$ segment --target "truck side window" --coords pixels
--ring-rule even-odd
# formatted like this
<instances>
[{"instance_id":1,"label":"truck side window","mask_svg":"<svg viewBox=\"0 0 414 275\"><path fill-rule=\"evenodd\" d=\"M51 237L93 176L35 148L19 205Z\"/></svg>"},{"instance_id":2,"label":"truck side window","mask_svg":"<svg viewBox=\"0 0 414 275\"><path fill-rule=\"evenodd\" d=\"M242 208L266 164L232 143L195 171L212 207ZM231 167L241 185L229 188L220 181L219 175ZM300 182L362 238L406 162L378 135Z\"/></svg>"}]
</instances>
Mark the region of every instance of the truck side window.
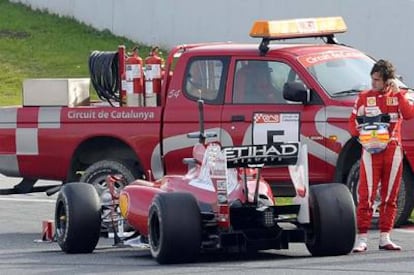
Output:
<instances>
[{"instance_id":1,"label":"truck side window","mask_svg":"<svg viewBox=\"0 0 414 275\"><path fill-rule=\"evenodd\" d=\"M224 71L225 66L223 60L219 59L195 59L191 61L190 60L186 75L184 88L185 90L185 94L191 98L198 99L202 99L209 103L214 103L221 99L222 97L224 87L223 82L225 76Z\"/></svg>"},{"instance_id":2,"label":"truck side window","mask_svg":"<svg viewBox=\"0 0 414 275\"><path fill-rule=\"evenodd\" d=\"M236 69L233 90L233 103L244 103L248 104L252 103L269 104L286 104L287 102L283 97L282 93L284 85L289 79L289 74L293 69L288 65L282 62L262 60L240 60L236 62Z\"/></svg>"}]
</instances>

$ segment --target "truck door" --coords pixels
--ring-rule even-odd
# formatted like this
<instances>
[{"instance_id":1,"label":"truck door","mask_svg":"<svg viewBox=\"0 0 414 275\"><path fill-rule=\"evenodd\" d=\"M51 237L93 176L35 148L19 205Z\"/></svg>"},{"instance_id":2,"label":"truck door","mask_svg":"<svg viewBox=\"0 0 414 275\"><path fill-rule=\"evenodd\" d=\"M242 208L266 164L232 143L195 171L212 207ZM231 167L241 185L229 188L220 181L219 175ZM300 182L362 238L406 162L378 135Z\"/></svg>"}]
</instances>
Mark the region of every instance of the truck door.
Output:
<instances>
[{"instance_id":1,"label":"truck door","mask_svg":"<svg viewBox=\"0 0 414 275\"><path fill-rule=\"evenodd\" d=\"M174 76L183 75L182 78L173 77L173 81L170 86L167 96L164 118L162 147L163 152L165 168L168 174L184 173L187 168L182 161L183 158L188 158L192 156L192 146L199 140L187 138L187 133L199 131L200 127L197 100L201 98L204 102L204 111L205 127L206 131L213 131L217 133L217 137L207 141L219 141L222 108L224 103L225 86L227 77L229 58L219 56L197 57L187 58L183 55L179 60L180 64L177 64L177 69L174 73ZM177 71L182 67L184 71Z\"/></svg>"},{"instance_id":2,"label":"truck door","mask_svg":"<svg viewBox=\"0 0 414 275\"><path fill-rule=\"evenodd\" d=\"M222 123L223 130L228 132L233 138L234 144L252 144L253 140L252 124L255 114L268 114L272 117L278 117L279 113L299 114L298 126L294 126L291 122L280 125L272 134L275 141L299 140L303 143L308 144L309 158L309 176L312 181L320 181L326 178L326 168L324 144L324 139L320 133L325 131L325 124L315 121L323 104L321 100L316 93L312 93L311 101L306 104L286 101L283 97L282 91L286 82L291 81L302 82L306 85L305 79L291 66L287 62L262 59L239 59L232 60L229 77L234 79L228 87L231 91L227 93L226 103L223 110ZM286 166L276 168L264 168L263 175L266 179L273 183L290 185L290 178ZM295 134L291 127L297 127L299 134Z\"/></svg>"}]
</instances>

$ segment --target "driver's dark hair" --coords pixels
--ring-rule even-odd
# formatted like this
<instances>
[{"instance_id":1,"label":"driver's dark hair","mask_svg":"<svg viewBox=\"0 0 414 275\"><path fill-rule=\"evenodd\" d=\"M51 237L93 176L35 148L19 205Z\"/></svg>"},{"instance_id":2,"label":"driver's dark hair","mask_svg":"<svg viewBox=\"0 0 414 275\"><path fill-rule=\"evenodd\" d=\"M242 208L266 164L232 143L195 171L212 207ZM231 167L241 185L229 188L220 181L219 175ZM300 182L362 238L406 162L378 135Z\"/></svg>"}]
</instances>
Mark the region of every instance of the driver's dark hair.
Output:
<instances>
[{"instance_id":1,"label":"driver's dark hair","mask_svg":"<svg viewBox=\"0 0 414 275\"><path fill-rule=\"evenodd\" d=\"M379 73L383 80L384 81L388 81L386 80L396 78L395 75L395 68L392 63L386 60L380 59L374 65L371 71L371 75L372 75L377 72Z\"/></svg>"}]
</instances>

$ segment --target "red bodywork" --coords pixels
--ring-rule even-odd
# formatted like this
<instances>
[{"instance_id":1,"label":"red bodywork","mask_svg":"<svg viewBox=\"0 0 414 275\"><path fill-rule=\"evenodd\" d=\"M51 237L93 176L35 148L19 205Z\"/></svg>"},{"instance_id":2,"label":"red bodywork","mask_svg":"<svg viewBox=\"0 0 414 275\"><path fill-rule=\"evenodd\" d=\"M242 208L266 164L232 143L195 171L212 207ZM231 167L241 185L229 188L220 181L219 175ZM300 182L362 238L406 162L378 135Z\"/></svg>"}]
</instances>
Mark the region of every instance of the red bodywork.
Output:
<instances>
[{"instance_id":1,"label":"red bodywork","mask_svg":"<svg viewBox=\"0 0 414 275\"><path fill-rule=\"evenodd\" d=\"M153 184L139 180L134 183L127 186L122 190L121 194L125 194L128 198L129 203L127 216L125 217L129 224L144 236L148 236L148 211L155 195L161 192L186 192L192 194L200 201L211 206L215 213L220 212L217 208L217 195L215 191L208 191L189 185L190 177L186 176L166 176L160 181ZM246 201L240 178L240 184L236 190L229 194L229 201L239 200L244 204ZM261 180L260 183L260 193L265 195L269 198L273 198L273 194L271 188L265 181ZM252 192L256 185L256 181L251 179L248 183L248 187L250 192L250 199L253 195Z\"/></svg>"}]
</instances>

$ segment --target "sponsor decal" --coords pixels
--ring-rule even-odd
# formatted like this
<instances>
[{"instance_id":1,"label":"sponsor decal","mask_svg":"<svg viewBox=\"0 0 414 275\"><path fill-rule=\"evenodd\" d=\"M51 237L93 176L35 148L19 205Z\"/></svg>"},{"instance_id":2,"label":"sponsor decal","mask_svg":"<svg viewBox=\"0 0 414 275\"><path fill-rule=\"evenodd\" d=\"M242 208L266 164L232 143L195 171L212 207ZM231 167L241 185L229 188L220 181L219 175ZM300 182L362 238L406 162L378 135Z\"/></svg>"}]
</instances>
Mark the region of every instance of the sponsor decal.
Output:
<instances>
[{"instance_id":1,"label":"sponsor decal","mask_svg":"<svg viewBox=\"0 0 414 275\"><path fill-rule=\"evenodd\" d=\"M219 205L224 205L228 203L228 198L227 193L228 195L227 186L227 180L216 180L217 192L217 200Z\"/></svg>"},{"instance_id":2,"label":"sponsor decal","mask_svg":"<svg viewBox=\"0 0 414 275\"><path fill-rule=\"evenodd\" d=\"M376 98L374 97L367 97L367 106L374 106L378 105L376 103Z\"/></svg>"},{"instance_id":3,"label":"sponsor decal","mask_svg":"<svg viewBox=\"0 0 414 275\"><path fill-rule=\"evenodd\" d=\"M280 142L295 142L299 141L299 119L300 121L299 113L254 113L253 118L253 144L270 144Z\"/></svg>"},{"instance_id":4,"label":"sponsor decal","mask_svg":"<svg viewBox=\"0 0 414 275\"><path fill-rule=\"evenodd\" d=\"M387 97L386 104L388 106L398 106L398 98L396 97Z\"/></svg>"},{"instance_id":5,"label":"sponsor decal","mask_svg":"<svg viewBox=\"0 0 414 275\"><path fill-rule=\"evenodd\" d=\"M227 202L227 195L225 193L219 192L217 194L217 200L219 205L227 204L228 200Z\"/></svg>"},{"instance_id":6,"label":"sponsor decal","mask_svg":"<svg viewBox=\"0 0 414 275\"><path fill-rule=\"evenodd\" d=\"M84 120L91 119L126 119L147 120L151 120L155 118L155 113L150 111L146 111L124 110L83 110L85 111L79 110L72 110L67 113L67 119L81 120L86 119Z\"/></svg>"},{"instance_id":7,"label":"sponsor decal","mask_svg":"<svg viewBox=\"0 0 414 275\"><path fill-rule=\"evenodd\" d=\"M379 107L378 106L375 106L371 107L365 107L365 115L370 117L380 115L382 113Z\"/></svg>"},{"instance_id":8,"label":"sponsor decal","mask_svg":"<svg viewBox=\"0 0 414 275\"><path fill-rule=\"evenodd\" d=\"M242 167L247 167L262 164L267 166L282 165L292 165L296 163L299 149L299 142L293 142L291 143L279 143L256 145L251 145L228 147L224 147L223 151L226 157L227 163L227 168Z\"/></svg>"},{"instance_id":9,"label":"sponsor decal","mask_svg":"<svg viewBox=\"0 0 414 275\"><path fill-rule=\"evenodd\" d=\"M397 122L399 118L399 114L397 113L389 113L390 117L390 122Z\"/></svg>"},{"instance_id":10,"label":"sponsor decal","mask_svg":"<svg viewBox=\"0 0 414 275\"><path fill-rule=\"evenodd\" d=\"M262 123L279 123L280 121L280 115L278 114L273 114L259 113L255 113L254 115L254 119L255 123L261 124Z\"/></svg>"},{"instance_id":11,"label":"sponsor decal","mask_svg":"<svg viewBox=\"0 0 414 275\"><path fill-rule=\"evenodd\" d=\"M343 59L354 58L365 59L367 58L363 53L355 51L327 51L325 52L317 53L301 56L298 59L301 64L305 67L307 67L315 65L320 63L324 63L329 61Z\"/></svg>"},{"instance_id":12,"label":"sponsor decal","mask_svg":"<svg viewBox=\"0 0 414 275\"><path fill-rule=\"evenodd\" d=\"M178 98L180 95L181 91L179 90L170 90L172 91L168 91L167 96L169 98Z\"/></svg>"},{"instance_id":13,"label":"sponsor decal","mask_svg":"<svg viewBox=\"0 0 414 275\"><path fill-rule=\"evenodd\" d=\"M227 182L224 180L217 180L217 190L220 191L226 191L227 189Z\"/></svg>"}]
</instances>

